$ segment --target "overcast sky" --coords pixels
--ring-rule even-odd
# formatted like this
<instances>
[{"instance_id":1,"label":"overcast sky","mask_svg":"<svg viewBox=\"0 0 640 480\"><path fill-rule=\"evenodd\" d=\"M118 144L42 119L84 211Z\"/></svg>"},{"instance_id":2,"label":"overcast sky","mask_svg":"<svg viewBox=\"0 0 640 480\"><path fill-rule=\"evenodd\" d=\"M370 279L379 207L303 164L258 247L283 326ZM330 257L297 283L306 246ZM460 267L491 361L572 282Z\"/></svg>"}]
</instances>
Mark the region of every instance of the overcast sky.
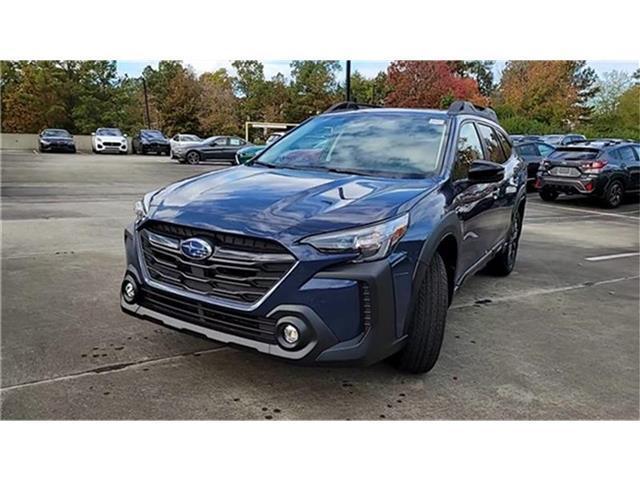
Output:
<instances>
[{"instance_id":1,"label":"overcast sky","mask_svg":"<svg viewBox=\"0 0 640 480\"><path fill-rule=\"evenodd\" d=\"M631 73L635 71L639 66L638 62L628 61L588 61L587 63L600 75L605 72L615 70L619 70ZM375 76L378 72L386 70L389 61L354 61L352 63L352 71L358 71L365 76L370 78ZM148 60L146 61L118 61L118 72L122 75L126 74L132 77L139 76L146 65L157 66L158 60ZM230 72L234 72L230 61L184 60L184 63L191 65L198 73L217 70L219 68L227 68ZM285 77L289 77L290 71L289 65L291 60L282 60L278 61L262 61L264 66L265 76L268 79L278 73L283 73ZM497 61L494 67L494 74L496 79L498 79L506 61ZM344 62L341 62L343 65L344 72Z\"/></svg>"}]
</instances>

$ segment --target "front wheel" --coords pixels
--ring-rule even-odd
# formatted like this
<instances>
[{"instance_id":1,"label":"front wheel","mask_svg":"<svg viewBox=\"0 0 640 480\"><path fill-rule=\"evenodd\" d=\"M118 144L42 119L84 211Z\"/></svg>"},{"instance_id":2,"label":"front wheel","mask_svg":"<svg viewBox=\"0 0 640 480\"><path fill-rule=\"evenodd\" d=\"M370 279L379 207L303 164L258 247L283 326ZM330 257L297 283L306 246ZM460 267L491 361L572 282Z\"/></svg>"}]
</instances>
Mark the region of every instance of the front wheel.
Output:
<instances>
[{"instance_id":1,"label":"front wheel","mask_svg":"<svg viewBox=\"0 0 640 480\"><path fill-rule=\"evenodd\" d=\"M618 180L613 180L607 187L603 199L604 205L608 208L617 208L622 202L624 195L624 187L622 183Z\"/></svg>"},{"instance_id":2,"label":"front wheel","mask_svg":"<svg viewBox=\"0 0 640 480\"><path fill-rule=\"evenodd\" d=\"M436 253L430 263L417 295L416 304L409 322L407 345L391 359L399 369L412 373L426 373L433 368L438 358L443 339L446 317L449 301L448 277L445 265L440 255Z\"/></svg>"},{"instance_id":3,"label":"front wheel","mask_svg":"<svg viewBox=\"0 0 640 480\"><path fill-rule=\"evenodd\" d=\"M193 151L188 153L186 157L187 163L194 165L195 164L199 164L201 159L199 153L195 151Z\"/></svg>"},{"instance_id":4,"label":"front wheel","mask_svg":"<svg viewBox=\"0 0 640 480\"><path fill-rule=\"evenodd\" d=\"M508 237L500 250L492 260L487 264L487 271L492 274L498 276L506 276L511 273L515 265L519 243L522 221L520 212L516 212L513 217Z\"/></svg>"}]
</instances>

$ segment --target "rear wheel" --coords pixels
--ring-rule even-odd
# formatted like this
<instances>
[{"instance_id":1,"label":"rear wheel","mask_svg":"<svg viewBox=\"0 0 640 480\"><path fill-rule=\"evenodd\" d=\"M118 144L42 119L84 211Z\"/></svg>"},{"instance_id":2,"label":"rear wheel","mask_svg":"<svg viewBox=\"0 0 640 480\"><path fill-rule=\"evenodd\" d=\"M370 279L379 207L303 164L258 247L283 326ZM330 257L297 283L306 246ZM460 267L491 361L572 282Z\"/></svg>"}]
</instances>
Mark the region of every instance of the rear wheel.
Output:
<instances>
[{"instance_id":1,"label":"rear wheel","mask_svg":"<svg viewBox=\"0 0 640 480\"><path fill-rule=\"evenodd\" d=\"M425 373L432 369L438 358L443 339L447 311L449 300L448 282L446 267L440 255L436 253L427 268L426 274L419 289L415 307L409 322L408 331L408 340L406 346L391 359L400 370L414 373Z\"/></svg>"},{"instance_id":2,"label":"rear wheel","mask_svg":"<svg viewBox=\"0 0 640 480\"><path fill-rule=\"evenodd\" d=\"M487 265L487 271L493 275L502 276L506 276L510 274L515 266L521 230L521 225L522 221L520 212L518 210L514 215L507 240L499 252Z\"/></svg>"},{"instance_id":3,"label":"rear wheel","mask_svg":"<svg viewBox=\"0 0 640 480\"><path fill-rule=\"evenodd\" d=\"M195 151L191 151L190 153L189 151L186 157L187 163L192 164L199 164L201 159L199 153Z\"/></svg>"},{"instance_id":4,"label":"rear wheel","mask_svg":"<svg viewBox=\"0 0 640 480\"><path fill-rule=\"evenodd\" d=\"M539 191L539 195L542 200L547 201L553 201L557 199L558 195L559 195L557 191L551 190L547 188L543 188L543 189Z\"/></svg>"},{"instance_id":5,"label":"rear wheel","mask_svg":"<svg viewBox=\"0 0 640 480\"><path fill-rule=\"evenodd\" d=\"M603 199L604 203L607 208L617 208L622 202L624 195L624 187L621 181L617 180L612 180L609 184L606 189Z\"/></svg>"}]
</instances>

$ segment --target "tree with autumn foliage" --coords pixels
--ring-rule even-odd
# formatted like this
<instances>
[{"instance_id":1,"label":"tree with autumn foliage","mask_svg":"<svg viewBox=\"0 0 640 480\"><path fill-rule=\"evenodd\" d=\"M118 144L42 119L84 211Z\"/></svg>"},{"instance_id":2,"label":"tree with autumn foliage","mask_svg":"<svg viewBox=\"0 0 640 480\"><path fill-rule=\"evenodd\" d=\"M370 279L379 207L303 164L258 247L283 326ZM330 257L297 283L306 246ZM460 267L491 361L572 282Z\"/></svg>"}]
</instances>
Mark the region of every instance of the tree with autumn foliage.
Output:
<instances>
[{"instance_id":1,"label":"tree with autumn foliage","mask_svg":"<svg viewBox=\"0 0 640 480\"><path fill-rule=\"evenodd\" d=\"M526 119L534 125L546 125L550 131L563 131L573 129L588 118L592 109L587 104L597 91L595 87L596 76L593 70L585 66L585 62L573 61L509 61L504 69L495 101L499 115L506 118L511 118L511 123ZM530 131L526 133L545 133Z\"/></svg>"},{"instance_id":2,"label":"tree with autumn foliage","mask_svg":"<svg viewBox=\"0 0 640 480\"><path fill-rule=\"evenodd\" d=\"M447 108L454 100L468 100L476 104L484 106L489 105L489 99L481 94L476 79L465 77L458 73L450 62L442 61L394 61L389 66L387 72L388 83L391 91L385 99L385 106L400 107L439 108Z\"/></svg>"}]
</instances>

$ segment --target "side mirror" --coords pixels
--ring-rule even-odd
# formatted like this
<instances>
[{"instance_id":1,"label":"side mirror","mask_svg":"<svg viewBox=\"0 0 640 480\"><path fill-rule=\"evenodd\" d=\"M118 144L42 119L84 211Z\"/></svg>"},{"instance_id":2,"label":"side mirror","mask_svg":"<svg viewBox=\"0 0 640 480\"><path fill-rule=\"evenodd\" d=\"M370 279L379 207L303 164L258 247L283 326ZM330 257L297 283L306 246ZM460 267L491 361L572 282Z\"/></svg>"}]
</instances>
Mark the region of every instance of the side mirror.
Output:
<instances>
[{"instance_id":1,"label":"side mirror","mask_svg":"<svg viewBox=\"0 0 640 480\"><path fill-rule=\"evenodd\" d=\"M96 134L97 133L93 132L92 131L91 136L95 136Z\"/></svg>"},{"instance_id":2,"label":"side mirror","mask_svg":"<svg viewBox=\"0 0 640 480\"><path fill-rule=\"evenodd\" d=\"M502 165L492 162L480 160L477 160L472 163L468 172L468 181L473 184L488 183L495 183L504 179L504 168Z\"/></svg>"},{"instance_id":3,"label":"side mirror","mask_svg":"<svg viewBox=\"0 0 640 480\"><path fill-rule=\"evenodd\" d=\"M128 135L127 134L123 134L123 137L127 138Z\"/></svg>"}]
</instances>

